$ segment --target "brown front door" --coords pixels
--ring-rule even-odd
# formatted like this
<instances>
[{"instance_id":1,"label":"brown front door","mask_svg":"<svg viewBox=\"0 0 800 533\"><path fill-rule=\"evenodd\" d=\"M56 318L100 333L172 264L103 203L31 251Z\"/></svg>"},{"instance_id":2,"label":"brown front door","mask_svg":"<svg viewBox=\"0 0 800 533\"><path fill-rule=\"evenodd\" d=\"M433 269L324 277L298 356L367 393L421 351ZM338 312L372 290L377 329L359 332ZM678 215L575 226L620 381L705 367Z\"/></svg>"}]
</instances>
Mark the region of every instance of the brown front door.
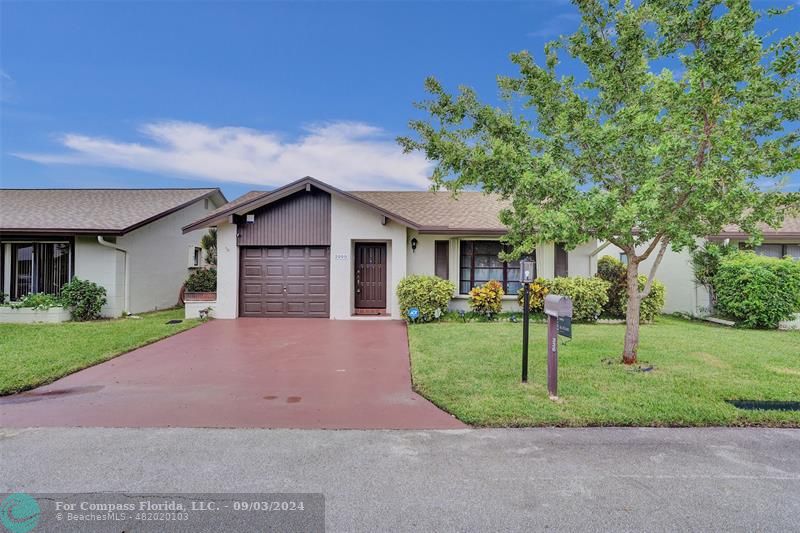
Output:
<instances>
[{"instance_id":1,"label":"brown front door","mask_svg":"<svg viewBox=\"0 0 800 533\"><path fill-rule=\"evenodd\" d=\"M386 309L386 263L387 249L385 243L356 243L355 248L355 308L360 309Z\"/></svg>"}]
</instances>

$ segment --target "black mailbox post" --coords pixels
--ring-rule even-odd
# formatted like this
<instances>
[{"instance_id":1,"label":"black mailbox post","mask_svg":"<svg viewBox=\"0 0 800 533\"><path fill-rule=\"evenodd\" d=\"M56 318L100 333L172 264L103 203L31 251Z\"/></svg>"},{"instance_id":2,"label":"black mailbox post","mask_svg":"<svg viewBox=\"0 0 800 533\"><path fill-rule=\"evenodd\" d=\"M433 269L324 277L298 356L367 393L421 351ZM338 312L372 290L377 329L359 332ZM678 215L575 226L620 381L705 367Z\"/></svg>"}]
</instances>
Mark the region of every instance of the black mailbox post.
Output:
<instances>
[{"instance_id":1,"label":"black mailbox post","mask_svg":"<svg viewBox=\"0 0 800 533\"><path fill-rule=\"evenodd\" d=\"M557 339L559 334L571 338L571 331L572 303L568 297L557 295L546 295L544 303L544 311L548 318L548 352L547 373L548 391L551 399L557 399L558 344Z\"/></svg>"}]
</instances>

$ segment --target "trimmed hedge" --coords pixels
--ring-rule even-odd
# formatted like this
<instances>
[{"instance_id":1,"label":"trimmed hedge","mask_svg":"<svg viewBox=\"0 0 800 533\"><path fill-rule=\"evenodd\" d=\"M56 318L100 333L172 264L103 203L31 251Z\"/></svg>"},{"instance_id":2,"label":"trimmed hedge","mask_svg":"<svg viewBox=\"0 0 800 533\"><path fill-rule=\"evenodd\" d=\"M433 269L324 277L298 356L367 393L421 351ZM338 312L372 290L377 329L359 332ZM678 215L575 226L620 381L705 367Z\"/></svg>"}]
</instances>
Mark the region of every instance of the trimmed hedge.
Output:
<instances>
[{"instance_id":1,"label":"trimmed hedge","mask_svg":"<svg viewBox=\"0 0 800 533\"><path fill-rule=\"evenodd\" d=\"M573 308L573 321L594 322L599 318L608 300L609 283L599 278L569 277L560 277L552 279L537 278L531 286L533 290L529 306L531 311L539 313L543 312L543 304L544 296L549 293L567 296L572 300ZM523 297L523 289L519 289L518 294L518 302L522 307Z\"/></svg>"},{"instance_id":2,"label":"trimmed hedge","mask_svg":"<svg viewBox=\"0 0 800 533\"><path fill-rule=\"evenodd\" d=\"M736 320L739 325L754 328L777 328L779 321L789 319L800 310L800 262L790 260L759 256L752 253L743 253L722 261L712 283L717 298L716 307L717 311Z\"/></svg>"},{"instance_id":3,"label":"trimmed hedge","mask_svg":"<svg viewBox=\"0 0 800 533\"><path fill-rule=\"evenodd\" d=\"M416 275L411 275L400 280L397 287L396 293L398 297L401 313L404 318L408 319L407 313L410 308L417 307L420 313L417 322L427 322L437 318L446 312L455 288L453 283L436 276Z\"/></svg>"},{"instance_id":4,"label":"trimmed hedge","mask_svg":"<svg viewBox=\"0 0 800 533\"><path fill-rule=\"evenodd\" d=\"M217 273L215 269L200 269L193 272L187 279L184 285L187 292L215 292L217 289Z\"/></svg>"}]
</instances>

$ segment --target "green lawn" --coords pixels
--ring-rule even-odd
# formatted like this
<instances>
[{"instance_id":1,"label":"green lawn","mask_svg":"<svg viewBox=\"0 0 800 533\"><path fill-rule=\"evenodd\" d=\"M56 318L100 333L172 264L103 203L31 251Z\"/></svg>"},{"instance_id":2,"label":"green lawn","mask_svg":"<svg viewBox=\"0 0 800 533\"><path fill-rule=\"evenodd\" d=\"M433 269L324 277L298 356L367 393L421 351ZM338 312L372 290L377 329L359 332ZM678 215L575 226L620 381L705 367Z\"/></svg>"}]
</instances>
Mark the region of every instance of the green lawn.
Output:
<instances>
[{"instance_id":1,"label":"green lawn","mask_svg":"<svg viewBox=\"0 0 800 533\"><path fill-rule=\"evenodd\" d=\"M164 311L142 314L140 319L128 318L87 322L71 322L59 324L0 324L0 395L15 393L48 383L73 372L107 360L136 348L199 325L198 319L171 325L165 323L172 319L183 319L184 309L172 309Z\"/></svg>"},{"instance_id":2,"label":"green lawn","mask_svg":"<svg viewBox=\"0 0 800 533\"><path fill-rule=\"evenodd\" d=\"M590 426L603 425L674 426L741 425L800 426L800 411L742 411L724 402L728 399L781 400L800 401L800 332L740 330L664 317L655 324L642 326L639 356L641 366L655 366L647 373L618 363L624 332L624 325L573 325L573 339L559 346L559 401L549 400L546 385L545 325L531 324L531 356L528 385L521 384L521 323L463 323L453 322L411 325L409 331L414 385L419 393L465 422L479 426Z\"/></svg>"}]
</instances>

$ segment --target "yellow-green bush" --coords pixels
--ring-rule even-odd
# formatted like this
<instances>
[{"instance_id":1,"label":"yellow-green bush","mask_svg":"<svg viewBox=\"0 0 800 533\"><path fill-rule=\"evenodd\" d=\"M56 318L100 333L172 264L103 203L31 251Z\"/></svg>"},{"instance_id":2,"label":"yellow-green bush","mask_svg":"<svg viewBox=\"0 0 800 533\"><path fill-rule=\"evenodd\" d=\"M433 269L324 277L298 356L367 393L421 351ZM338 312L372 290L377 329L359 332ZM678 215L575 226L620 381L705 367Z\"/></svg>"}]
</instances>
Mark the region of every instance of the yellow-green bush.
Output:
<instances>
[{"instance_id":1,"label":"yellow-green bush","mask_svg":"<svg viewBox=\"0 0 800 533\"><path fill-rule=\"evenodd\" d=\"M532 293L529 307L532 312L542 312L544 296L548 294L556 294L569 297L572 301L573 307L573 319L577 321L592 322L597 320L608 300L609 283L599 278L569 277L560 277L552 279L546 279L538 278L531 287L537 286L535 298ZM518 293L518 301L522 306L523 288Z\"/></svg>"},{"instance_id":2,"label":"yellow-green bush","mask_svg":"<svg viewBox=\"0 0 800 533\"><path fill-rule=\"evenodd\" d=\"M491 280L482 286L475 287L469 292L470 299L469 303L472 311L490 317L497 314L502 311L502 298L505 293L500 282Z\"/></svg>"},{"instance_id":3,"label":"yellow-green bush","mask_svg":"<svg viewBox=\"0 0 800 533\"><path fill-rule=\"evenodd\" d=\"M396 290L402 316L407 317L407 313L410 308L415 307L419 309L419 316L415 321L424 322L433 320L439 316L447 311L448 306L456 286L451 282L435 276L411 275L400 280Z\"/></svg>"},{"instance_id":4,"label":"yellow-green bush","mask_svg":"<svg viewBox=\"0 0 800 533\"><path fill-rule=\"evenodd\" d=\"M541 278L536 278L533 283L530 284L529 305L529 310L534 313L543 313L544 299L550 291L547 284L548 280ZM517 301L521 309L524 304L524 288L519 288L517 295Z\"/></svg>"}]
</instances>

